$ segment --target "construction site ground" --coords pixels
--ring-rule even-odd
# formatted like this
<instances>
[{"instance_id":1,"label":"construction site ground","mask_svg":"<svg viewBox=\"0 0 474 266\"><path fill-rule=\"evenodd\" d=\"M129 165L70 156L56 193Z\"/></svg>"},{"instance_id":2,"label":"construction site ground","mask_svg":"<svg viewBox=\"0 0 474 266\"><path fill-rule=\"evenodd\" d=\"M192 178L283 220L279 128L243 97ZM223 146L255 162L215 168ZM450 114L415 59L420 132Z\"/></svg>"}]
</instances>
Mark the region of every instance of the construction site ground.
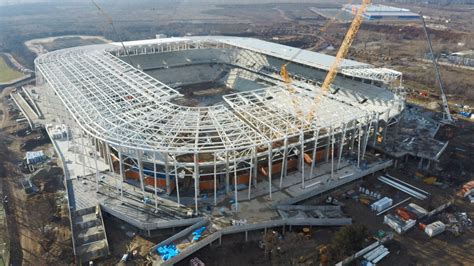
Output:
<instances>
[{"instance_id":1,"label":"construction site ground","mask_svg":"<svg viewBox=\"0 0 474 266\"><path fill-rule=\"evenodd\" d=\"M11 251L10 260L11 265L57 265L71 263L73 259L69 225L67 217L67 206L65 200L64 188L59 180L62 176L62 171L56 171L55 162L50 143L44 140L43 132L37 131L30 132L27 123L19 124L14 120L18 118L19 111L14 108L10 100L5 97L12 91L9 87L2 91L1 99L2 113L0 136L0 179L2 199L6 214ZM37 194L27 195L20 181L23 180L24 176L19 166L26 150L44 150L52 159L47 171L40 171L38 175L31 182L40 189Z\"/></svg>"},{"instance_id":2,"label":"construction site ground","mask_svg":"<svg viewBox=\"0 0 474 266\"><path fill-rule=\"evenodd\" d=\"M193 258L197 257L207 265L230 265L228 266L239 265L315 265L319 264L319 260L315 255L319 252L319 247L328 243L336 230L336 228L313 228L309 237L302 236L302 227L294 227L291 232L286 232L280 242L280 252L272 254L265 254L265 250L259 246L259 242L263 239L264 233L260 231L248 232L248 239L247 243L243 234L227 236L222 239L222 245L207 246L176 265L189 265L189 261ZM281 227L274 230L282 234Z\"/></svg>"}]
</instances>

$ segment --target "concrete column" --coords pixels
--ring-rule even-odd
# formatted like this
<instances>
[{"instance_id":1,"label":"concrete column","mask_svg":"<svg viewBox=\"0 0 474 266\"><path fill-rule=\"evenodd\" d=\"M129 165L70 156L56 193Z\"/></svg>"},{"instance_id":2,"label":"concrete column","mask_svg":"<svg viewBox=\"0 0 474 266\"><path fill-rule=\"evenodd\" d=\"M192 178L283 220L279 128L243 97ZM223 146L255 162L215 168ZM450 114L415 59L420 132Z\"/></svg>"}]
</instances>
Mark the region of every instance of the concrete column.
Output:
<instances>
[{"instance_id":1,"label":"concrete column","mask_svg":"<svg viewBox=\"0 0 474 266\"><path fill-rule=\"evenodd\" d=\"M95 164L96 180L96 190L98 193L99 189L99 173L97 161L97 152L98 151L94 151L94 160ZM97 149L97 142L95 142L95 150Z\"/></svg>"},{"instance_id":2,"label":"concrete column","mask_svg":"<svg viewBox=\"0 0 474 266\"><path fill-rule=\"evenodd\" d=\"M235 151L234 152L234 180L235 202L235 211L238 212L238 201L237 184L237 168L238 164L237 159L237 155Z\"/></svg>"},{"instance_id":3,"label":"concrete column","mask_svg":"<svg viewBox=\"0 0 474 266\"><path fill-rule=\"evenodd\" d=\"M214 153L214 172L213 170L214 176L214 204L216 207L217 203L217 176L216 161L217 153Z\"/></svg>"},{"instance_id":4,"label":"concrete column","mask_svg":"<svg viewBox=\"0 0 474 266\"><path fill-rule=\"evenodd\" d=\"M344 124L340 139L339 149L339 153L337 167L335 168L340 169L340 165L343 151L344 147L346 131L347 127L347 124Z\"/></svg>"},{"instance_id":5,"label":"concrete column","mask_svg":"<svg viewBox=\"0 0 474 266\"><path fill-rule=\"evenodd\" d=\"M388 130L388 125L390 110L392 109L388 109L386 113L386 123L385 127L383 131L383 139L384 141Z\"/></svg>"},{"instance_id":6,"label":"concrete column","mask_svg":"<svg viewBox=\"0 0 474 266\"><path fill-rule=\"evenodd\" d=\"M83 156L83 163L82 161L83 169L83 179L86 175L86 159L87 153L84 142L84 137L81 131L80 133L81 141Z\"/></svg>"},{"instance_id":7,"label":"concrete column","mask_svg":"<svg viewBox=\"0 0 474 266\"><path fill-rule=\"evenodd\" d=\"M230 191L230 184L229 167L229 156L227 150L225 154L226 160L226 172L225 183L226 193L229 193Z\"/></svg>"},{"instance_id":8,"label":"concrete column","mask_svg":"<svg viewBox=\"0 0 474 266\"><path fill-rule=\"evenodd\" d=\"M142 161L141 155L142 156L141 152L138 150L136 150L137 160L139 171L140 186L142 190L142 194L143 198L145 194L144 177L144 175Z\"/></svg>"},{"instance_id":9,"label":"concrete column","mask_svg":"<svg viewBox=\"0 0 474 266\"><path fill-rule=\"evenodd\" d=\"M268 148L268 170L267 175L268 173L269 191L269 198L272 199L272 145L273 144L269 143Z\"/></svg>"},{"instance_id":10,"label":"concrete column","mask_svg":"<svg viewBox=\"0 0 474 266\"><path fill-rule=\"evenodd\" d=\"M120 189L120 198L122 202L123 200L123 188L124 178L124 173L123 158L122 149L120 148L118 149L119 157L119 169L121 178Z\"/></svg>"},{"instance_id":11,"label":"concrete column","mask_svg":"<svg viewBox=\"0 0 474 266\"><path fill-rule=\"evenodd\" d=\"M304 136L303 131L301 131L300 136L300 142L301 144L299 156L299 161L301 169L302 187L303 189L305 186L305 182L304 159Z\"/></svg>"},{"instance_id":12,"label":"concrete column","mask_svg":"<svg viewBox=\"0 0 474 266\"><path fill-rule=\"evenodd\" d=\"M158 211L158 205L157 188L157 176L156 159L156 153L154 150L153 155L153 166L154 188L154 195L155 209L155 213L159 212ZM167 184L168 186L168 181Z\"/></svg>"},{"instance_id":13,"label":"concrete column","mask_svg":"<svg viewBox=\"0 0 474 266\"><path fill-rule=\"evenodd\" d=\"M197 199L200 193L199 184L199 170L198 159L198 155L196 152L194 155L194 176L195 194L195 211L197 215L198 213L198 199Z\"/></svg>"},{"instance_id":14,"label":"concrete column","mask_svg":"<svg viewBox=\"0 0 474 266\"><path fill-rule=\"evenodd\" d=\"M177 199L178 207L180 206L180 202L179 187L179 175L177 165L178 163L177 158L177 154L174 154L175 161L174 164L175 177L176 187Z\"/></svg>"},{"instance_id":15,"label":"concrete column","mask_svg":"<svg viewBox=\"0 0 474 266\"><path fill-rule=\"evenodd\" d=\"M379 119L380 113L377 113L376 118L374 131L373 142L373 146L375 146L377 142L377 137L379 129Z\"/></svg>"},{"instance_id":16,"label":"concrete column","mask_svg":"<svg viewBox=\"0 0 474 266\"><path fill-rule=\"evenodd\" d=\"M310 179L313 178L313 170L316 164L317 156L316 157L317 151L317 147L319 135L319 127L314 134L315 141L313 150L312 159L311 167L310 172Z\"/></svg>"},{"instance_id":17,"label":"concrete column","mask_svg":"<svg viewBox=\"0 0 474 266\"><path fill-rule=\"evenodd\" d=\"M253 156L250 160L249 178L248 189L248 197L249 201L251 197L251 193L252 179L252 171L253 173L252 167L254 167L253 164Z\"/></svg>"},{"instance_id":18,"label":"concrete column","mask_svg":"<svg viewBox=\"0 0 474 266\"><path fill-rule=\"evenodd\" d=\"M110 171L114 173L115 176L115 170L113 164L112 155L112 151L111 153L110 147L108 143L105 143L105 148L107 160L105 161L108 163Z\"/></svg>"},{"instance_id":19,"label":"concrete column","mask_svg":"<svg viewBox=\"0 0 474 266\"><path fill-rule=\"evenodd\" d=\"M286 171L288 158L287 156L288 152L288 138L289 137L285 136L284 143L284 148L282 160L282 166L280 174L280 181L279 186L281 190L282 187L282 181Z\"/></svg>"},{"instance_id":20,"label":"concrete column","mask_svg":"<svg viewBox=\"0 0 474 266\"><path fill-rule=\"evenodd\" d=\"M257 152L257 148L255 147L253 151L253 159L254 157L253 164L254 164L253 167L254 185L256 188L257 184L258 170L258 161Z\"/></svg>"},{"instance_id":21,"label":"concrete column","mask_svg":"<svg viewBox=\"0 0 474 266\"><path fill-rule=\"evenodd\" d=\"M171 183L169 171L169 160L168 153L163 153L165 166L165 170L166 186L166 194L169 195L171 194ZM155 152L154 153L155 155Z\"/></svg>"},{"instance_id":22,"label":"concrete column","mask_svg":"<svg viewBox=\"0 0 474 266\"><path fill-rule=\"evenodd\" d=\"M331 141L331 178L335 177L334 176L334 152L335 138L336 137L332 136Z\"/></svg>"},{"instance_id":23,"label":"concrete column","mask_svg":"<svg viewBox=\"0 0 474 266\"><path fill-rule=\"evenodd\" d=\"M367 130L365 131L364 144L362 148L363 148L362 155L362 159L364 159L367 146L369 137L370 129L372 125L372 117L370 117L370 121L366 127L367 127Z\"/></svg>"},{"instance_id":24,"label":"concrete column","mask_svg":"<svg viewBox=\"0 0 474 266\"><path fill-rule=\"evenodd\" d=\"M328 162L329 160L330 153L331 143L333 132L333 131L332 127L330 127L328 132L327 143L325 150L326 152L325 161Z\"/></svg>"},{"instance_id":25,"label":"concrete column","mask_svg":"<svg viewBox=\"0 0 474 266\"><path fill-rule=\"evenodd\" d=\"M357 165L358 169L360 167L361 151L361 134L362 128L360 124L359 123L358 132L358 143L357 160Z\"/></svg>"},{"instance_id":26,"label":"concrete column","mask_svg":"<svg viewBox=\"0 0 474 266\"><path fill-rule=\"evenodd\" d=\"M353 128L351 133L351 137L350 146L351 154L354 154L354 147L355 141L356 135L355 137L356 131L356 123L357 122L353 121L352 126Z\"/></svg>"}]
</instances>

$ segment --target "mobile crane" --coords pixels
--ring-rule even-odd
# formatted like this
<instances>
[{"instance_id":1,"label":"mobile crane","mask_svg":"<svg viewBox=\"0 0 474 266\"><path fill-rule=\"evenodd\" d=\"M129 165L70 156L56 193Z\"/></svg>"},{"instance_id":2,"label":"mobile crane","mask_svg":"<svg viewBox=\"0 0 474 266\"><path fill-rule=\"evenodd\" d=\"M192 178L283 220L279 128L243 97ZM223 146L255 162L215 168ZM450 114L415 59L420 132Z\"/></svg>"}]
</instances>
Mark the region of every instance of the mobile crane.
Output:
<instances>
[{"instance_id":1,"label":"mobile crane","mask_svg":"<svg viewBox=\"0 0 474 266\"><path fill-rule=\"evenodd\" d=\"M428 44L432 61L433 63L436 75L436 78L440 88L442 102L444 112L443 114L443 118L441 121L442 124L454 124L454 120L451 115L449 108L448 102L446 96L444 86L441 77L438 64L433 52L432 44L427 30L426 23L423 16L421 12L420 13L420 18L421 18L424 31Z\"/></svg>"}]
</instances>

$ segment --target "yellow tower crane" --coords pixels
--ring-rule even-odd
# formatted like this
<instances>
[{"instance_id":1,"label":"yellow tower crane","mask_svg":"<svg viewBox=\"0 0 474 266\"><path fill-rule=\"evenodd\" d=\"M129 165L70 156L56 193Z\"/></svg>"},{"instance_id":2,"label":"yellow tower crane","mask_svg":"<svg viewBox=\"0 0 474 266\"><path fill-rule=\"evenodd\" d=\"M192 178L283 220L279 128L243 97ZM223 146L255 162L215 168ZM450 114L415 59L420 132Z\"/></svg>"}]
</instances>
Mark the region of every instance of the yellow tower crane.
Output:
<instances>
[{"instance_id":1,"label":"yellow tower crane","mask_svg":"<svg viewBox=\"0 0 474 266\"><path fill-rule=\"evenodd\" d=\"M291 84L292 81L287 70L287 66L289 62L281 66L280 75L285 83L290 94L291 94L292 102L298 116L303 118L311 125L312 120L314 119L316 106L322 98L322 97L326 95L329 89L336 77L340 67L341 63L347 55L351 45L363 21L363 13L365 12L366 8L371 2L371 0L362 0L362 3L355 13L355 16L351 24L339 49L335 59L331 66L321 87L322 93L315 96L309 110L307 116L303 115L301 103L296 99L295 95L296 91ZM325 31L330 23L335 20L330 20L320 31ZM298 52L294 57L299 54Z\"/></svg>"},{"instance_id":2,"label":"yellow tower crane","mask_svg":"<svg viewBox=\"0 0 474 266\"><path fill-rule=\"evenodd\" d=\"M337 53L334 61L331 66L321 87L322 93L316 96L306 118L307 121L312 121L314 118L314 113L317 105L322 98L322 97L326 95L329 89L336 77L340 67L341 63L347 55L354 39L363 21L363 13L365 12L366 8L371 2L371 0L362 0L362 3L357 11L353 20Z\"/></svg>"}]
</instances>

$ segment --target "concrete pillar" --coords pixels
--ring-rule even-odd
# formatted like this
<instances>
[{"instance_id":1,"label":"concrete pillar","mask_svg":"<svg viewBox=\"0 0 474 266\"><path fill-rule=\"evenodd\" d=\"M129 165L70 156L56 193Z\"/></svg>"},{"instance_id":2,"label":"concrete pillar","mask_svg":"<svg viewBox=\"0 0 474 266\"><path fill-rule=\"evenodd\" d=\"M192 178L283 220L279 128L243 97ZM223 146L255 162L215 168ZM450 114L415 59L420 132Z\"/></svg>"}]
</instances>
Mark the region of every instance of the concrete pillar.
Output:
<instances>
[{"instance_id":1,"label":"concrete pillar","mask_svg":"<svg viewBox=\"0 0 474 266\"><path fill-rule=\"evenodd\" d=\"M198 153L195 153L194 156L194 177L195 195L195 211L197 215L198 213L198 201L197 199L200 193L199 184L199 179L200 175L199 172L198 157Z\"/></svg>"},{"instance_id":2,"label":"concrete pillar","mask_svg":"<svg viewBox=\"0 0 474 266\"><path fill-rule=\"evenodd\" d=\"M319 135L319 127L314 134L314 138L315 140L313 149L312 160L310 172L310 179L313 178L313 170L316 164L317 156L316 157L317 151L317 147Z\"/></svg>"},{"instance_id":3,"label":"concrete pillar","mask_svg":"<svg viewBox=\"0 0 474 266\"><path fill-rule=\"evenodd\" d=\"M176 185L177 200L178 206L180 206L180 202L179 187L179 175L177 165L178 163L177 158L177 154L174 154L175 161L174 164L175 179Z\"/></svg>"},{"instance_id":4,"label":"concrete pillar","mask_svg":"<svg viewBox=\"0 0 474 266\"><path fill-rule=\"evenodd\" d=\"M118 149L119 157L119 169L121 178L120 191L120 198L122 202L123 200L123 185L125 177L124 176L123 156L122 150L121 148Z\"/></svg>"},{"instance_id":5,"label":"concrete pillar","mask_svg":"<svg viewBox=\"0 0 474 266\"><path fill-rule=\"evenodd\" d=\"M214 168L213 170L214 178L214 204L216 207L217 203L217 176L216 161L217 153L214 153L214 166L213 164Z\"/></svg>"},{"instance_id":6,"label":"concrete pillar","mask_svg":"<svg viewBox=\"0 0 474 266\"><path fill-rule=\"evenodd\" d=\"M269 198L272 199L272 162L272 146L271 142L268 146L268 173L269 191Z\"/></svg>"},{"instance_id":7,"label":"concrete pillar","mask_svg":"<svg viewBox=\"0 0 474 266\"><path fill-rule=\"evenodd\" d=\"M253 153L253 174L254 178L253 183L256 188L257 185L258 169L258 163L257 152L257 148L254 148Z\"/></svg>"},{"instance_id":8,"label":"concrete pillar","mask_svg":"<svg viewBox=\"0 0 474 266\"><path fill-rule=\"evenodd\" d=\"M171 194L171 183L170 176L169 171L170 173L169 166L169 160L168 153L163 153L165 166L165 170L166 188L166 194L169 195ZM155 155L155 152L154 153ZM176 176L175 177L176 179ZM156 177L155 178L156 180Z\"/></svg>"},{"instance_id":9,"label":"concrete pillar","mask_svg":"<svg viewBox=\"0 0 474 266\"><path fill-rule=\"evenodd\" d=\"M328 162L329 160L331 145L331 141L333 133L333 131L332 127L330 127L328 132L327 143L325 150L326 154L325 157L325 161Z\"/></svg>"},{"instance_id":10,"label":"concrete pillar","mask_svg":"<svg viewBox=\"0 0 474 266\"><path fill-rule=\"evenodd\" d=\"M238 205L238 201L237 184L237 166L238 168L237 155L235 151L234 152L234 187L235 195L234 193L235 201L235 211L238 212L239 210Z\"/></svg>"},{"instance_id":11,"label":"concrete pillar","mask_svg":"<svg viewBox=\"0 0 474 266\"><path fill-rule=\"evenodd\" d=\"M96 192L100 191L99 190L99 173L97 161L97 151L94 152L95 171L96 175ZM97 149L97 142L95 142L95 150Z\"/></svg>"},{"instance_id":12,"label":"concrete pillar","mask_svg":"<svg viewBox=\"0 0 474 266\"><path fill-rule=\"evenodd\" d=\"M142 161L141 155L142 157L141 151L137 150L136 149L137 161L139 172L140 186L142 191L142 195L144 198L145 192L144 179L144 175Z\"/></svg>"},{"instance_id":13,"label":"concrete pillar","mask_svg":"<svg viewBox=\"0 0 474 266\"><path fill-rule=\"evenodd\" d=\"M377 137L379 129L379 119L380 113L377 113L376 116L375 126L374 131L373 141L373 145L374 147L377 143Z\"/></svg>"},{"instance_id":14,"label":"concrete pillar","mask_svg":"<svg viewBox=\"0 0 474 266\"><path fill-rule=\"evenodd\" d=\"M302 179L302 188L306 187L305 186L305 180L304 163L304 136L303 131L301 131L300 136L300 141L301 145L299 155L299 163L301 170L300 168Z\"/></svg>"},{"instance_id":15,"label":"concrete pillar","mask_svg":"<svg viewBox=\"0 0 474 266\"><path fill-rule=\"evenodd\" d=\"M225 183L226 193L229 193L230 191L230 181L229 164L229 156L227 150L225 154L226 158L226 172Z\"/></svg>"},{"instance_id":16,"label":"concrete pillar","mask_svg":"<svg viewBox=\"0 0 474 266\"><path fill-rule=\"evenodd\" d=\"M341 134L339 148L339 152L338 161L336 169L340 169L340 165L343 151L345 140L346 131L347 127L347 126L346 122L343 127L342 133Z\"/></svg>"},{"instance_id":17,"label":"concrete pillar","mask_svg":"<svg viewBox=\"0 0 474 266\"><path fill-rule=\"evenodd\" d=\"M289 137L285 136L284 143L284 148L282 162L282 168L280 174L280 181L279 186L281 190L282 187L282 181L286 171L288 158L287 156L288 152L288 138Z\"/></svg>"},{"instance_id":18,"label":"concrete pillar","mask_svg":"<svg viewBox=\"0 0 474 266\"><path fill-rule=\"evenodd\" d=\"M157 175L156 158L156 152L153 152L153 175L154 181L153 179L154 187L154 195L155 209L155 213L159 212L158 211L158 205L157 188Z\"/></svg>"}]
</instances>

